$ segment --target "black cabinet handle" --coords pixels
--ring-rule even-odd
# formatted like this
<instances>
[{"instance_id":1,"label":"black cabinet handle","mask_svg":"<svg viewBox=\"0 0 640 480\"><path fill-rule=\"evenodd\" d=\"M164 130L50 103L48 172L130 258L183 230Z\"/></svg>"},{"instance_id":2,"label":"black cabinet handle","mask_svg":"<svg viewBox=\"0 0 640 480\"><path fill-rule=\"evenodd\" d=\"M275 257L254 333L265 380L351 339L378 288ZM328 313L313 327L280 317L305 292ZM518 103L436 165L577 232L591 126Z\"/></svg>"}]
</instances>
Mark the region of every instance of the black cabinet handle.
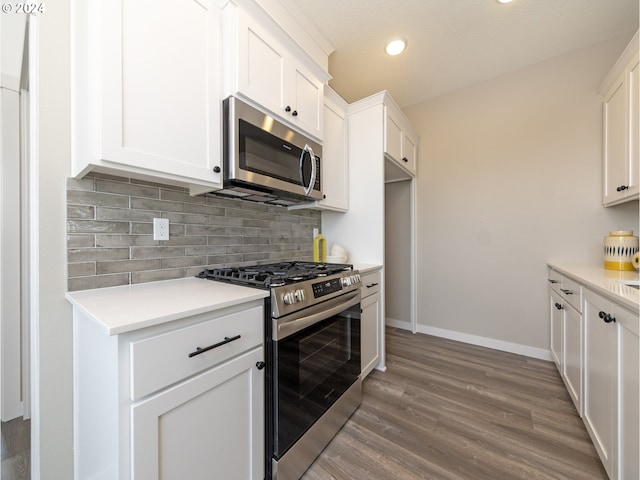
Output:
<instances>
[{"instance_id":1,"label":"black cabinet handle","mask_svg":"<svg viewBox=\"0 0 640 480\"><path fill-rule=\"evenodd\" d=\"M290 106L286 106L285 108L285 112L289 112L291 111L291 107Z\"/></svg>"},{"instance_id":2,"label":"black cabinet handle","mask_svg":"<svg viewBox=\"0 0 640 480\"><path fill-rule=\"evenodd\" d=\"M196 351L189 353L188 356L190 358L208 351L237 340L241 338L241 334L233 337L225 337L223 341L209 346L204 348L196 347Z\"/></svg>"},{"instance_id":3,"label":"black cabinet handle","mask_svg":"<svg viewBox=\"0 0 640 480\"><path fill-rule=\"evenodd\" d=\"M599 318L604 319L602 320L606 323L615 323L616 321L615 317L613 317L609 314L604 312L605 311L600 311L599 314Z\"/></svg>"},{"instance_id":4,"label":"black cabinet handle","mask_svg":"<svg viewBox=\"0 0 640 480\"><path fill-rule=\"evenodd\" d=\"M407 157L403 157L402 160L406 163L408 163L408 159Z\"/></svg>"},{"instance_id":5,"label":"black cabinet handle","mask_svg":"<svg viewBox=\"0 0 640 480\"><path fill-rule=\"evenodd\" d=\"M555 284L560 283L556 280L552 279L548 279L548 282L552 284Z\"/></svg>"},{"instance_id":6,"label":"black cabinet handle","mask_svg":"<svg viewBox=\"0 0 640 480\"><path fill-rule=\"evenodd\" d=\"M559 289L566 295L570 295L574 293L570 290L566 289Z\"/></svg>"},{"instance_id":7,"label":"black cabinet handle","mask_svg":"<svg viewBox=\"0 0 640 480\"><path fill-rule=\"evenodd\" d=\"M219 173L221 172L221 168L219 166L215 166L213 169L213 170L215 173Z\"/></svg>"},{"instance_id":8,"label":"black cabinet handle","mask_svg":"<svg viewBox=\"0 0 640 480\"><path fill-rule=\"evenodd\" d=\"M618 187L617 186L616 191L620 192L625 190L629 188L627 185L622 185Z\"/></svg>"},{"instance_id":9,"label":"black cabinet handle","mask_svg":"<svg viewBox=\"0 0 640 480\"><path fill-rule=\"evenodd\" d=\"M561 304L557 303L555 303L555 305L556 309L561 310L563 309L563 306Z\"/></svg>"},{"instance_id":10,"label":"black cabinet handle","mask_svg":"<svg viewBox=\"0 0 640 480\"><path fill-rule=\"evenodd\" d=\"M258 370L260 370L264 369L266 364L262 361L258 361L256 364L256 368L257 366Z\"/></svg>"},{"instance_id":11,"label":"black cabinet handle","mask_svg":"<svg viewBox=\"0 0 640 480\"><path fill-rule=\"evenodd\" d=\"M295 109L292 113L292 116L297 117L298 115L298 113Z\"/></svg>"},{"instance_id":12,"label":"black cabinet handle","mask_svg":"<svg viewBox=\"0 0 640 480\"><path fill-rule=\"evenodd\" d=\"M370 288L374 287L378 285L378 283L373 283L365 286L368 288Z\"/></svg>"}]
</instances>

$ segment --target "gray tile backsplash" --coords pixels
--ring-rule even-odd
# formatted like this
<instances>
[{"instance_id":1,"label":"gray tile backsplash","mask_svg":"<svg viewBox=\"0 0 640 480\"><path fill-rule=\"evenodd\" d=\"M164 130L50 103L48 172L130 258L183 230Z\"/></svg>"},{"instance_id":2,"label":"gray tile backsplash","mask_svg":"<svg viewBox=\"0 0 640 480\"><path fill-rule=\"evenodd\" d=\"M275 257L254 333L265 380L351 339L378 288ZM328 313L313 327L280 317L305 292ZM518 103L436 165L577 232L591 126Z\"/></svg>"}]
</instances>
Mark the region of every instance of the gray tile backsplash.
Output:
<instances>
[{"instance_id":1,"label":"gray tile backsplash","mask_svg":"<svg viewBox=\"0 0 640 480\"><path fill-rule=\"evenodd\" d=\"M218 197L211 195L190 196L186 189L107 175L93 174L81 179L67 178L67 238L68 290L73 291L193 276L206 267L239 265L294 260L312 260L312 228L320 228L320 212L312 210L288 211L286 208ZM153 218L168 218L170 222L170 237L168 241L154 241L152 233Z\"/></svg>"}]
</instances>

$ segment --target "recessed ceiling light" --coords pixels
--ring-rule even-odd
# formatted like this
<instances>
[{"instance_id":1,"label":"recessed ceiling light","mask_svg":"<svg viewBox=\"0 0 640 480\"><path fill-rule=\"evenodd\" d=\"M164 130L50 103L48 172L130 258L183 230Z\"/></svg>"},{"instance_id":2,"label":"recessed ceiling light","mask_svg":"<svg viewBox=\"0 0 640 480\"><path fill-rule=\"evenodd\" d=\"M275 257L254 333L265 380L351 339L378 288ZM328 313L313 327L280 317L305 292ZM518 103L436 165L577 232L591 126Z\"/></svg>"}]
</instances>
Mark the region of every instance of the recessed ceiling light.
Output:
<instances>
[{"instance_id":1,"label":"recessed ceiling light","mask_svg":"<svg viewBox=\"0 0 640 480\"><path fill-rule=\"evenodd\" d=\"M406 44L405 40L401 39L394 39L387 44L385 48L386 53L393 56L401 53L406 48Z\"/></svg>"},{"instance_id":2,"label":"recessed ceiling light","mask_svg":"<svg viewBox=\"0 0 640 480\"><path fill-rule=\"evenodd\" d=\"M500 3L502 4L511 3L512 0L497 0L499 4Z\"/></svg>"}]
</instances>

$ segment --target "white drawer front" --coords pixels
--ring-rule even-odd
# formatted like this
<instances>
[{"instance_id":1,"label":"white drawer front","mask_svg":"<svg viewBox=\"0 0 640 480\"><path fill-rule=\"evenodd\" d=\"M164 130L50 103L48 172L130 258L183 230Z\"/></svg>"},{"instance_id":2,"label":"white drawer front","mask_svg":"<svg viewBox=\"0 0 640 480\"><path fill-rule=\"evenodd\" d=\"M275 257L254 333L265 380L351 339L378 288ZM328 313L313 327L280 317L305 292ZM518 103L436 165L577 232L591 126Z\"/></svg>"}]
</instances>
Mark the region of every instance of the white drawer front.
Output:
<instances>
[{"instance_id":1,"label":"white drawer front","mask_svg":"<svg viewBox=\"0 0 640 480\"><path fill-rule=\"evenodd\" d=\"M578 284L572 280L566 277L563 277L562 282L561 293L564 299L578 311L578 312L582 313L582 287Z\"/></svg>"},{"instance_id":2,"label":"white drawer front","mask_svg":"<svg viewBox=\"0 0 640 480\"><path fill-rule=\"evenodd\" d=\"M553 270L549 269L547 278L549 283L549 286L554 290L559 293L560 293L560 289L562 288L562 284L563 276L557 272Z\"/></svg>"},{"instance_id":3,"label":"white drawer front","mask_svg":"<svg viewBox=\"0 0 640 480\"><path fill-rule=\"evenodd\" d=\"M217 318L131 343L131 400L140 398L222 362L263 343L263 332L264 318L263 307L255 307L244 311ZM240 338L228 342L202 353L189 357L190 353L197 352L198 347L203 349L240 335Z\"/></svg>"},{"instance_id":4,"label":"white drawer front","mask_svg":"<svg viewBox=\"0 0 640 480\"><path fill-rule=\"evenodd\" d=\"M368 296L376 293L380 291L381 285L381 271L374 271L361 276L362 283L361 292L361 297L364 298Z\"/></svg>"}]
</instances>

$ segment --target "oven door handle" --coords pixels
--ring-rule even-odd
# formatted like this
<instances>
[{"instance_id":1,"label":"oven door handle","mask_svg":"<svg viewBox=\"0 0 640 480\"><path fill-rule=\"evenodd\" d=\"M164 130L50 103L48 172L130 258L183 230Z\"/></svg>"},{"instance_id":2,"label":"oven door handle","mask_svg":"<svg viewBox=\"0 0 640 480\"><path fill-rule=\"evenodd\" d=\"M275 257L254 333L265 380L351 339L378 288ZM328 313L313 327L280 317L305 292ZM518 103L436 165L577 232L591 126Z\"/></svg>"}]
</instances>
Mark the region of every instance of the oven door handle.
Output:
<instances>
[{"instance_id":1,"label":"oven door handle","mask_svg":"<svg viewBox=\"0 0 640 480\"><path fill-rule=\"evenodd\" d=\"M273 329L275 341L281 340L310 326L327 319L359 303L361 299L360 291L359 289L353 292L310 308L318 311L301 317L290 320L284 323L279 324L277 319L273 320L274 324Z\"/></svg>"}]
</instances>

